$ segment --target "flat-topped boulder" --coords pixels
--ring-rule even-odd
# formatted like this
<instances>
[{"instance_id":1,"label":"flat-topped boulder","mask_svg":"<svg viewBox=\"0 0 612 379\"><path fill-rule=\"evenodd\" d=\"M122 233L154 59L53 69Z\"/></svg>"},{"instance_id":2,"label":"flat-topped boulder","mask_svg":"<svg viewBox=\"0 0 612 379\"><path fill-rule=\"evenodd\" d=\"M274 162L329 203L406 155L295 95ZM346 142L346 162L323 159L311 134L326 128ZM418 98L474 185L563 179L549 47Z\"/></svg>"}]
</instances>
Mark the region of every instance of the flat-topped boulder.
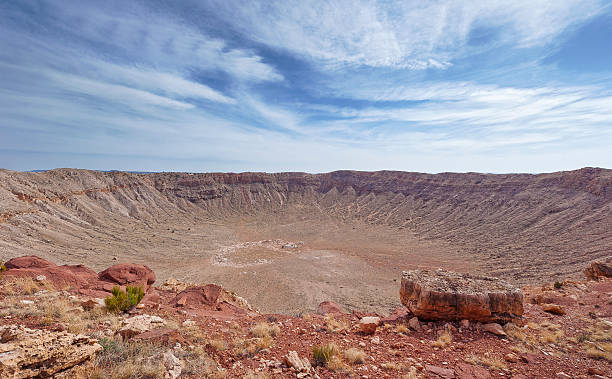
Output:
<instances>
[{"instance_id":1,"label":"flat-topped boulder","mask_svg":"<svg viewBox=\"0 0 612 379\"><path fill-rule=\"evenodd\" d=\"M521 318L523 311L523 295L520 289L497 278L452 272L440 270L415 270L403 272L400 291L400 297L403 304L415 315L421 319L430 320L470 320L484 322L508 322Z\"/></svg>"}]
</instances>

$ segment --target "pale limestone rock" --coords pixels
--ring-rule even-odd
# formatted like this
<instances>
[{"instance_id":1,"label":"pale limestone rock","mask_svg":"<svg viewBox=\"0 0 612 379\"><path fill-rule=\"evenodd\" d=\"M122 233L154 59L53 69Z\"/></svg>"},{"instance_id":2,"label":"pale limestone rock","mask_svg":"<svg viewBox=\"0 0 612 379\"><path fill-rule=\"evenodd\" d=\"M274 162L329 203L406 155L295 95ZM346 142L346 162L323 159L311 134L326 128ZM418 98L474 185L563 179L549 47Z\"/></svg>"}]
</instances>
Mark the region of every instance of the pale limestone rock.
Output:
<instances>
[{"instance_id":1,"label":"pale limestone rock","mask_svg":"<svg viewBox=\"0 0 612 379\"><path fill-rule=\"evenodd\" d=\"M178 378L181 374L182 370L182 364L180 360L175 356L171 350L170 350L163 354L162 359L163 364L165 369L164 378L167 379L174 379Z\"/></svg>"},{"instance_id":2,"label":"pale limestone rock","mask_svg":"<svg viewBox=\"0 0 612 379\"><path fill-rule=\"evenodd\" d=\"M123 320L122 322L122 326L117 332L117 334L121 335L124 339L128 339L134 336L151 330L165 325L166 324L165 320L157 316L145 315L139 315Z\"/></svg>"},{"instance_id":3,"label":"pale limestone rock","mask_svg":"<svg viewBox=\"0 0 612 379\"><path fill-rule=\"evenodd\" d=\"M306 358L301 359L296 351L289 351L288 354L283 357L284 363L289 367L294 368L297 372L308 373L311 369L311 365L308 359Z\"/></svg>"},{"instance_id":4,"label":"pale limestone rock","mask_svg":"<svg viewBox=\"0 0 612 379\"><path fill-rule=\"evenodd\" d=\"M44 330L30 329L20 325L9 325L0 327L0 378L57 377L83 377L92 366L95 353L102 349L96 340L81 334L77 335L66 332L55 332Z\"/></svg>"}]
</instances>

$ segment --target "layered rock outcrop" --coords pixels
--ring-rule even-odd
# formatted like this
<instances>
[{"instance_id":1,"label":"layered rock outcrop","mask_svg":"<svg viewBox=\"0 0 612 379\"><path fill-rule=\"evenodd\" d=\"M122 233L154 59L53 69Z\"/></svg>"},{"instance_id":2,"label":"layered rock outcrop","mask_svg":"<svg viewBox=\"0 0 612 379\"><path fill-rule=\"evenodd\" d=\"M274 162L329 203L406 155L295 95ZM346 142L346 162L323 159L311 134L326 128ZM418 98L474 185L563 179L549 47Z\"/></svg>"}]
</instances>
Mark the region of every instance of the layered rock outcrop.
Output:
<instances>
[{"instance_id":1,"label":"layered rock outcrop","mask_svg":"<svg viewBox=\"0 0 612 379\"><path fill-rule=\"evenodd\" d=\"M594 262L585 270L585 274L588 280L597 280L601 278L612 278L612 256L611 257L602 262Z\"/></svg>"},{"instance_id":2,"label":"layered rock outcrop","mask_svg":"<svg viewBox=\"0 0 612 379\"><path fill-rule=\"evenodd\" d=\"M54 332L46 330L30 329L20 325L9 325L0 327L0 378L25 378L36 377L73 378L86 377L87 371L92 367L95 354L102 348L96 340L84 335L77 335L66 332Z\"/></svg>"},{"instance_id":3,"label":"layered rock outcrop","mask_svg":"<svg viewBox=\"0 0 612 379\"><path fill-rule=\"evenodd\" d=\"M427 270L413 270L403 272L400 293L401 301L410 311L421 319L432 320L460 320L465 319L483 322L507 322L520 318L523 313L523 295L521 290L497 278L477 276L440 270L431 271Z\"/></svg>"}]
</instances>

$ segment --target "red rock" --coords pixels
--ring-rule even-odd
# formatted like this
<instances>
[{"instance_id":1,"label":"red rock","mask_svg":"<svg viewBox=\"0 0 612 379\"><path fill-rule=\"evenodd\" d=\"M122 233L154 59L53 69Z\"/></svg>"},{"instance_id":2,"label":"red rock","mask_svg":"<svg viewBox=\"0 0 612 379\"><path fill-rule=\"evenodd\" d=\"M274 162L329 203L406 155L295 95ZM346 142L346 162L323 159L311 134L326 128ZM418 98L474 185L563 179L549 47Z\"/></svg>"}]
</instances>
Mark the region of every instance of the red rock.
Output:
<instances>
[{"instance_id":1,"label":"red rock","mask_svg":"<svg viewBox=\"0 0 612 379\"><path fill-rule=\"evenodd\" d=\"M329 314L343 314L345 313L342 309L337 303L330 301L324 301L319 304L317 309L317 313L322 315Z\"/></svg>"},{"instance_id":2,"label":"red rock","mask_svg":"<svg viewBox=\"0 0 612 379\"><path fill-rule=\"evenodd\" d=\"M145 291L155 282L156 278L154 272L148 267L144 265L123 263L121 264L114 265L99 273L98 278L102 281L106 281L113 284L124 285L141 285Z\"/></svg>"},{"instance_id":3,"label":"red rock","mask_svg":"<svg viewBox=\"0 0 612 379\"><path fill-rule=\"evenodd\" d=\"M53 263L36 256L23 256L21 257L17 257L5 262L5 266L7 270L10 269L38 268L44 268L52 266L56 267L57 265Z\"/></svg>"},{"instance_id":4,"label":"red rock","mask_svg":"<svg viewBox=\"0 0 612 379\"><path fill-rule=\"evenodd\" d=\"M482 367L477 366L465 363L459 363L455 370L455 374L457 379L488 379L492 377L489 371Z\"/></svg>"},{"instance_id":5,"label":"red rock","mask_svg":"<svg viewBox=\"0 0 612 379\"><path fill-rule=\"evenodd\" d=\"M504 358L507 362L514 363L518 362L519 361L519 357L516 354L512 353L507 353L504 357Z\"/></svg>"},{"instance_id":6,"label":"red rock","mask_svg":"<svg viewBox=\"0 0 612 379\"><path fill-rule=\"evenodd\" d=\"M69 287L76 290L87 286L97 281L97 275L94 270L89 269L82 265L67 265L59 266L36 256L24 256L9 260L5 265L8 270L4 273L8 277L28 277L35 278L40 276L44 276L46 280L50 282L58 289Z\"/></svg>"},{"instance_id":7,"label":"red rock","mask_svg":"<svg viewBox=\"0 0 612 379\"><path fill-rule=\"evenodd\" d=\"M531 302L535 304L553 304L564 305L569 306L574 305L578 302L576 300L570 297L566 296L559 296L556 292L552 291L546 291L532 297Z\"/></svg>"},{"instance_id":8,"label":"red rock","mask_svg":"<svg viewBox=\"0 0 612 379\"><path fill-rule=\"evenodd\" d=\"M140 304L151 305L155 305L160 303L161 301L161 297L158 292L155 288L150 288L143 298Z\"/></svg>"},{"instance_id":9,"label":"red rock","mask_svg":"<svg viewBox=\"0 0 612 379\"><path fill-rule=\"evenodd\" d=\"M506 334L502 327L499 324L495 323L490 323L482 325L482 329L487 332L500 336L506 336Z\"/></svg>"},{"instance_id":10,"label":"red rock","mask_svg":"<svg viewBox=\"0 0 612 379\"><path fill-rule=\"evenodd\" d=\"M185 306L198 307L203 305L210 306L217 304L222 293L222 289L219 285L209 284L204 286L197 286L188 288L182 291L174 298L173 302L174 306L184 307Z\"/></svg>"},{"instance_id":11,"label":"red rock","mask_svg":"<svg viewBox=\"0 0 612 379\"><path fill-rule=\"evenodd\" d=\"M538 357L536 354L530 353L526 353L521 355L521 360L526 363L530 364L537 363Z\"/></svg>"},{"instance_id":12,"label":"red rock","mask_svg":"<svg viewBox=\"0 0 612 379\"><path fill-rule=\"evenodd\" d=\"M584 271L586 276L588 280L597 280L601 278L607 277L608 278L612 278L612 257L608 257L605 262L594 262Z\"/></svg>"},{"instance_id":13,"label":"red rock","mask_svg":"<svg viewBox=\"0 0 612 379\"><path fill-rule=\"evenodd\" d=\"M190 314L228 320L249 314L250 308L244 300L230 293L219 286L212 284L202 286L190 287L182 291L173 298L169 303L173 306L190 310Z\"/></svg>"},{"instance_id":14,"label":"red rock","mask_svg":"<svg viewBox=\"0 0 612 379\"><path fill-rule=\"evenodd\" d=\"M606 373L602 370L595 368L592 367L587 369L589 370L587 371L589 375L597 375L604 376L605 374Z\"/></svg>"},{"instance_id":15,"label":"red rock","mask_svg":"<svg viewBox=\"0 0 612 379\"><path fill-rule=\"evenodd\" d=\"M566 315L566 312L564 308L556 304L542 304L541 306L543 311L553 314L558 315Z\"/></svg>"},{"instance_id":16,"label":"red rock","mask_svg":"<svg viewBox=\"0 0 612 379\"><path fill-rule=\"evenodd\" d=\"M374 317L368 316L370 317L364 317L360 320L359 325L361 331L365 334L370 335L375 333L377 328L380 323L380 318L378 317Z\"/></svg>"},{"instance_id":17,"label":"red rock","mask_svg":"<svg viewBox=\"0 0 612 379\"><path fill-rule=\"evenodd\" d=\"M407 320L410 314L406 307L398 307L387 317L382 318L381 322L386 323L395 323L399 321L403 321Z\"/></svg>"},{"instance_id":18,"label":"red rock","mask_svg":"<svg viewBox=\"0 0 612 379\"><path fill-rule=\"evenodd\" d=\"M437 375L440 377L447 379L454 379L455 377L455 371L452 369L448 369L436 366L430 365L426 365L425 368L426 371Z\"/></svg>"},{"instance_id":19,"label":"red rock","mask_svg":"<svg viewBox=\"0 0 612 379\"><path fill-rule=\"evenodd\" d=\"M458 320L465 319L486 322L507 322L521 318L523 311L523 295L521 290L499 279L468 274L456 273L443 270L430 271L425 270L404 271L402 278L400 293L401 301L410 311L421 319L430 320Z\"/></svg>"}]
</instances>

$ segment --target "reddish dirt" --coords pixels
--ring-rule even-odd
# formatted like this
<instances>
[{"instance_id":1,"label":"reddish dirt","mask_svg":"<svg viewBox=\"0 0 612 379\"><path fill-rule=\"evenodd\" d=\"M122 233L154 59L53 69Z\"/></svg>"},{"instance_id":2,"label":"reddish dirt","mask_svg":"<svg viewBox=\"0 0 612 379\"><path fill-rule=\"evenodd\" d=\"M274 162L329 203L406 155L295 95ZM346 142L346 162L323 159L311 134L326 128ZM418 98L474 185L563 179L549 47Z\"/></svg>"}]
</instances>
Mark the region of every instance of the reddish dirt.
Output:
<instances>
[{"instance_id":1,"label":"reddish dirt","mask_svg":"<svg viewBox=\"0 0 612 379\"><path fill-rule=\"evenodd\" d=\"M182 291L154 287L148 292L156 294L143 308L132 310L130 314L149 314L176 321L178 325L189 319L194 321L208 340L224 340L230 347L235 340L251 338L249 329L260 322L279 325L280 331L269 348L247 356L231 348L221 351L209 344L206 350L227 372L229 377L241 377L249 371L261 369L272 378L296 377L287 367L273 368L267 366L266 361L280 361L287 352L293 350L301 357L312 360L312 347L334 342L342 350L356 347L366 353L366 362L347 366L347 370L333 370L327 367L315 367L313 373L322 378L349 378L366 376L370 378L399 378L402 374L401 367L415 366L426 377L437 378L436 372L444 374L450 372L459 378L522 378L556 378L561 371L572 378L585 378L596 377L588 373L599 373L603 377L612 375L612 368L609 362L589 357L585 351L594 341L590 336L596 328L610 341L612 337L612 278L599 281L566 281L559 285L528 286L524 288L525 302L524 327L505 326L508 336L500 337L484 331L477 322L464 326L459 322L434 322L422 323L423 329L418 331L402 328L412 316L405 309L399 309L378 328L374 335L364 335L359 330L358 322L363 313L340 314L337 305L325 304L321 309L334 310L334 320L345 324L346 329L333 332L324 315L314 314L299 317L277 314L259 314L248 309L239 298L215 285L192 287ZM177 341L186 346L200 343L181 328L177 330L160 330L140 336L140 340L155 341L173 346ZM51 327L39 318L27 316L22 320L0 319L0 325L17 322L31 327ZM566 314L562 316L546 313L539 303L544 301L562 306ZM444 330L450 330L453 340L444 346L437 347L433 344ZM23 296L24 300L36 300L36 296ZM501 365L494 369L487 361ZM514 359L506 359L507 354L514 354ZM0 301L6 296L0 292Z\"/></svg>"}]
</instances>

